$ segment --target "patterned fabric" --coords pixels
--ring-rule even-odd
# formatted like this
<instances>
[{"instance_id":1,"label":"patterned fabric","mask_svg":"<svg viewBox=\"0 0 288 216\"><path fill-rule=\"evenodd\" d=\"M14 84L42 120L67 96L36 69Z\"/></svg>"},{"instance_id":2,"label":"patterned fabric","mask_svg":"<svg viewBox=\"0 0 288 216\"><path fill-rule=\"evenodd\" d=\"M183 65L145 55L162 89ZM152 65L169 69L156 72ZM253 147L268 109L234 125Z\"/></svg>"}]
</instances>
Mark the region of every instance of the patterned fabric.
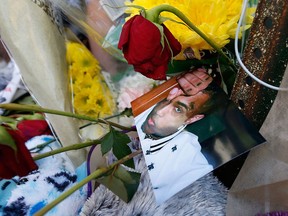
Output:
<instances>
[{"instance_id":1,"label":"patterned fabric","mask_svg":"<svg viewBox=\"0 0 288 216\"><path fill-rule=\"evenodd\" d=\"M15 63L14 61L10 61L7 63L1 60L0 61L0 103L8 103L12 102L27 92L27 90L25 89L21 80L20 72L18 67ZM0 115L3 114L4 110L0 108Z\"/></svg>"},{"instance_id":2,"label":"patterned fabric","mask_svg":"<svg viewBox=\"0 0 288 216\"><path fill-rule=\"evenodd\" d=\"M86 162L76 169L75 169L66 154L62 153L57 155L42 159L37 161L39 168L38 170L22 178L14 178L10 180L0 180L0 215L7 216L23 216L34 215L39 210L52 201L76 183L84 178L86 174ZM68 216L78 215L87 197L86 191L86 187L73 193L73 194L47 213L47 215L70 215ZM42 135L31 139L26 144L29 150L39 144L52 140L53 136ZM55 141L44 148L41 152L49 151L52 149L59 148L59 143Z\"/></svg>"}]
</instances>

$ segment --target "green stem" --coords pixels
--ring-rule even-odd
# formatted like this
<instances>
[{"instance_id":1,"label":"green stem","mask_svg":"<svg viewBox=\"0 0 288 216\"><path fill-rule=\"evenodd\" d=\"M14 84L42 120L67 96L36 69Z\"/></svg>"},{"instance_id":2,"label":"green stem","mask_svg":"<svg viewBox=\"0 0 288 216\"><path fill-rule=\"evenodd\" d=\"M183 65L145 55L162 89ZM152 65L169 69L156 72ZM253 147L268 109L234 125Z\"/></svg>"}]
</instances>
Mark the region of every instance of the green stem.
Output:
<instances>
[{"instance_id":1,"label":"green stem","mask_svg":"<svg viewBox=\"0 0 288 216\"><path fill-rule=\"evenodd\" d=\"M96 145L101 143L101 140L93 140L88 142L75 144L60 148L54 150L41 154L34 156L33 158L35 161L43 158L47 157L64 152L68 151L75 150L87 147L92 145Z\"/></svg>"},{"instance_id":2,"label":"green stem","mask_svg":"<svg viewBox=\"0 0 288 216\"><path fill-rule=\"evenodd\" d=\"M95 119L91 117L77 114L69 112L61 111L52 109L44 108L41 107L36 105L27 105L11 103L6 103L8 104L0 104L0 108L6 109L8 110L27 111L39 112L52 114L64 116L68 117L72 117L78 119L91 121L97 123L101 123L110 124L110 125L118 128L124 130L129 130L130 128L121 125L110 121L108 121L101 119Z\"/></svg>"},{"instance_id":3,"label":"green stem","mask_svg":"<svg viewBox=\"0 0 288 216\"><path fill-rule=\"evenodd\" d=\"M118 117L125 115L129 117L130 116L132 115L132 109L131 109L126 108L125 110L120 113L115 114L104 118L105 121L106 119L106 121L113 118ZM81 126L81 127L78 128L81 129L82 129L93 124L94 124L96 123L90 122L86 124ZM125 129L128 130L134 130L131 128L129 129ZM130 110L130 113L129 111Z\"/></svg>"},{"instance_id":4,"label":"green stem","mask_svg":"<svg viewBox=\"0 0 288 216\"><path fill-rule=\"evenodd\" d=\"M157 22L157 21L159 18L160 13L165 11L170 12L174 14L178 17L185 23L186 23L188 27L194 31L200 36L214 49L228 61L235 71L237 71L237 69L233 62L231 60L216 44L213 40L209 38L192 23L181 11L174 7L170 5L166 5L162 4L154 7L146 11L146 18L151 21Z\"/></svg>"},{"instance_id":5,"label":"green stem","mask_svg":"<svg viewBox=\"0 0 288 216\"><path fill-rule=\"evenodd\" d=\"M34 147L28 150L31 152L34 150L38 149L37 152L42 150L44 148L51 143L55 141L55 139L52 139L52 140L45 142Z\"/></svg>"},{"instance_id":6,"label":"green stem","mask_svg":"<svg viewBox=\"0 0 288 216\"><path fill-rule=\"evenodd\" d=\"M84 179L77 184L71 187L70 189L63 193L57 198L43 208L34 215L35 216L42 216L58 204L68 197L73 193L78 190L90 181L92 180L100 177L106 173L111 170L116 166L122 164L128 160L134 157L142 152L143 151L139 150L135 152L134 152L129 155L128 155L121 159L106 167L98 169L92 173Z\"/></svg>"}]
</instances>

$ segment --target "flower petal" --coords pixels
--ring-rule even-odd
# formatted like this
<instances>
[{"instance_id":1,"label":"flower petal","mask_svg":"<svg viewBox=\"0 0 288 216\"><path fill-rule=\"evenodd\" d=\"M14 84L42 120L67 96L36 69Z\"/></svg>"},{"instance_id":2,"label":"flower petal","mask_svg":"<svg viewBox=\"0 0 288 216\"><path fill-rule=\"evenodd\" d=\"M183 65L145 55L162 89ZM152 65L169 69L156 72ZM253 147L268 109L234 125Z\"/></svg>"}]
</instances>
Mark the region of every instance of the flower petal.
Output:
<instances>
[{"instance_id":1,"label":"flower petal","mask_svg":"<svg viewBox=\"0 0 288 216\"><path fill-rule=\"evenodd\" d=\"M50 135L52 134L48 125L46 121L44 120L22 120L22 121L18 123L17 128L20 130L24 137L26 141L30 139L35 136L42 135Z\"/></svg>"},{"instance_id":2,"label":"flower petal","mask_svg":"<svg viewBox=\"0 0 288 216\"><path fill-rule=\"evenodd\" d=\"M166 79L166 72L168 68L168 64L172 57L176 55L181 51L181 47L180 43L176 40L172 34L165 25L158 25L146 19L140 15L136 15L126 22L123 27L119 42L118 47L121 48L128 63L134 65L134 70L141 73L147 77L157 80L161 80Z\"/></svg>"},{"instance_id":3,"label":"flower petal","mask_svg":"<svg viewBox=\"0 0 288 216\"><path fill-rule=\"evenodd\" d=\"M19 130L11 130L7 129L7 130L14 140L17 145L17 152L16 152L11 148L5 145L0 144L0 161L1 165L0 168L0 178L4 178L8 179L13 177L16 176L20 176L20 177L28 175L31 171L36 170L38 167L31 156L31 155L25 144L25 139Z\"/></svg>"},{"instance_id":4,"label":"flower petal","mask_svg":"<svg viewBox=\"0 0 288 216\"><path fill-rule=\"evenodd\" d=\"M130 32L131 26L133 22L137 16L137 15L133 17L126 22L125 23L122 28L122 30L118 44L118 48L120 49L124 49L122 48L128 43L129 39Z\"/></svg>"},{"instance_id":5,"label":"flower petal","mask_svg":"<svg viewBox=\"0 0 288 216\"><path fill-rule=\"evenodd\" d=\"M160 41L161 37L159 29L151 22L138 14L133 21L130 27L129 37L129 41L123 46L123 50L124 56L127 60L129 64L140 64L150 59L155 55L155 51L161 46ZM120 34L127 34L126 30ZM124 28L126 24L125 22ZM120 37L121 40L121 35Z\"/></svg>"}]
</instances>

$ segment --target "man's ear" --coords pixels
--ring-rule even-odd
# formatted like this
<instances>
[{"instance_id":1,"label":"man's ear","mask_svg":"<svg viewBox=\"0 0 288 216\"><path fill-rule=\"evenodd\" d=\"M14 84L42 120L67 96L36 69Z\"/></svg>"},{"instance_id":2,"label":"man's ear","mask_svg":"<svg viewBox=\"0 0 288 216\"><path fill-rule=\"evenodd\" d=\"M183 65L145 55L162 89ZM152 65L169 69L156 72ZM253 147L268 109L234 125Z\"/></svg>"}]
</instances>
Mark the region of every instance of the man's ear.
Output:
<instances>
[{"instance_id":1,"label":"man's ear","mask_svg":"<svg viewBox=\"0 0 288 216\"><path fill-rule=\"evenodd\" d=\"M204 114L198 114L196 115L195 115L192 117L186 120L185 123L185 124L189 125L187 124L191 124L202 119L203 117L204 119Z\"/></svg>"}]
</instances>

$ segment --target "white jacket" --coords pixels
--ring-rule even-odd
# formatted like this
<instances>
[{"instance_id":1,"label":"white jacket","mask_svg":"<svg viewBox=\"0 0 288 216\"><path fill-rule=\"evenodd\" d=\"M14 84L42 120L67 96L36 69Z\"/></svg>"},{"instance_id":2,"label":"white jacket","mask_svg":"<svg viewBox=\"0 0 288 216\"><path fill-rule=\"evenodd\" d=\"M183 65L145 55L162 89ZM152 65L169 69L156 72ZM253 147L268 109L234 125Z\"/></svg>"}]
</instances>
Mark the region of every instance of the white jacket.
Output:
<instances>
[{"instance_id":1,"label":"white jacket","mask_svg":"<svg viewBox=\"0 0 288 216\"><path fill-rule=\"evenodd\" d=\"M169 136L158 140L144 139L145 135L142 130L141 127L147 116L154 107L152 107L135 118L135 121L141 144L145 160L154 191L156 202L160 204L201 177L213 170L213 168L201 152L201 147L198 141L198 137L190 132L184 130L184 128ZM150 153L150 146L161 143L166 142L164 146L158 151L154 153Z\"/></svg>"}]
</instances>

